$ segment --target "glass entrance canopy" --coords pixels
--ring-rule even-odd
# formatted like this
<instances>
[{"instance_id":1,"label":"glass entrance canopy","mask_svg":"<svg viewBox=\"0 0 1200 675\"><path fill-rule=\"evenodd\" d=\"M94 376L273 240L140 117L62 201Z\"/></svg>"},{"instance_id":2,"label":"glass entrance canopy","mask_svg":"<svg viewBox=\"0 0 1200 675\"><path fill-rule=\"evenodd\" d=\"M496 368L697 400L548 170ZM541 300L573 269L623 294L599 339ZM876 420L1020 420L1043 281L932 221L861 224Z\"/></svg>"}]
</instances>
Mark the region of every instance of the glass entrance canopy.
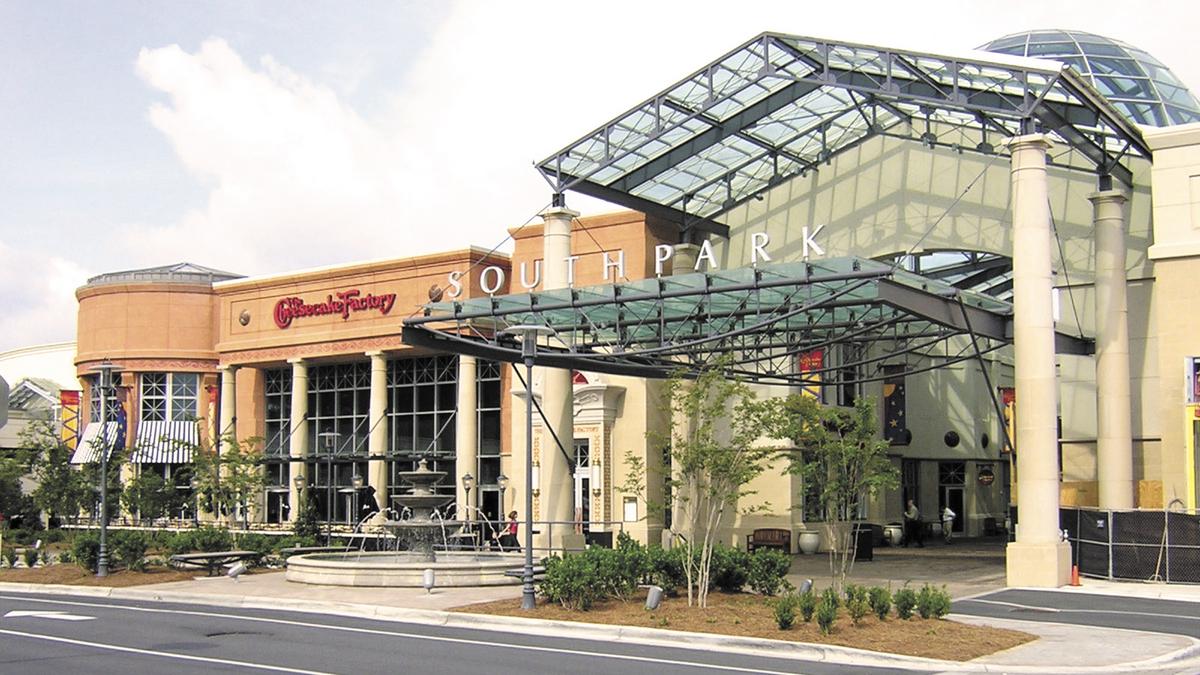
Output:
<instances>
[{"instance_id":1,"label":"glass entrance canopy","mask_svg":"<svg viewBox=\"0 0 1200 675\"><path fill-rule=\"evenodd\" d=\"M698 371L724 354L732 357L737 373L752 381L803 384L816 377L827 384L882 380L883 365L916 372L979 356L1010 343L1012 305L991 295L958 288L948 282L922 277L882 262L850 257L806 262L775 263L746 268L654 278L633 282L479 298L426 305L424 316L404 320L402 341L414 346L508 362L521 361L520 344L500 331L519 324L551 327L556 334L539 346L539 365L642 377L664 377L679 369ZM853 363L841 362L837 368L799 370L798 360L805 354L837 345L853 345L858 355ZM1089 342L1059 334L1058 353L1090 354Z\"/></svg>"},{"instance_id":2,"label":"glass entrance canopy","mask_svg":"<svg viewBox=\"0 0 1200 675\"><path fill-rule=\"evenodd\" d=\"M722 215L764 191L820 166L876 135L890 136L964 152L1005 153L1004 139L1039 130L1049 134L1057 145L1071 148L1054 164L1112 177L1131 186L1132 174L1121 162L1128 157L1151 157L1138 129L1083 76L1067 65L1053 61L983 52L949 56L765 32L563 148L536 165L557 193L573 190L679 223L681 227L728 236Z\"/></svg>"}]
</instances>

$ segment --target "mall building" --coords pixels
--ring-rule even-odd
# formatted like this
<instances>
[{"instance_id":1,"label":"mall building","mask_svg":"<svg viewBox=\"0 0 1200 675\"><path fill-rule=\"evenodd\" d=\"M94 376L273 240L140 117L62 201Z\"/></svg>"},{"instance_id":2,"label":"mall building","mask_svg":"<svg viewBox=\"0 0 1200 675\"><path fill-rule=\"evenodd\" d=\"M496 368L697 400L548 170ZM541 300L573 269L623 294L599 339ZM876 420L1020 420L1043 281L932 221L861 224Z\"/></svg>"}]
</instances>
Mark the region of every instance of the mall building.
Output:
<instances>
[{"instance_id":1,"label":"mall building","mask_svg":"<svg viewBox=\"0 0 1200 675\"><path fill-rule=\"evenodd\" d=\"M261 439L269 485L252 512L261 523L288 523L300 489L312 490L326 519L352 524L365 487L387 496L403 488L395 478L422 458L448 476L440 487L469 517L494 519L532 495L541 546L558 547L565 533L627 531L646 542L670 541L671 517L646 510L659 501L670 462L646 434L667 428L662 379L677 368L700 369L724 354L762 396L804 391L833 406L872 396L901 484L869 500L859 518L878 524L899 521L905 500L914 499L927 517L948 506L958 514L954 530L973 537L999 529L1018 504L1017 538L1009 547L1009 582L1051 586L1065 583L1068 557L1058 533L1059 504L1119 509L1197 509L1200 323L1188 303L1200 268L1200 103L1153 56L1114 40L1079 32L1036 31L999 39L979 51L939 55L772 33L757 36L538 163L555 194L540 223L512 229L511 255L478 248L248 278L191 265L103 274L80 289L77 369L87 388L78 462L92 460L102 433L115 438L117 421L100 424L94 367L107 359L122 369L111 407L125 411L130 470L173 473L192 459L175 439L210 444L224 435ZM813 528L824 509L780 462L751 484L756 514L729 516L721 539L736 546L756 527ZM522 333L508 328L542 326L535 349L533 437L527 437ZM567 207L571 191L598 197L631 210L584 218ZM647 495L626 492L631 456L647 467ZM528 451L534 483L525 483Z\"/></svg>"}]
</instances>

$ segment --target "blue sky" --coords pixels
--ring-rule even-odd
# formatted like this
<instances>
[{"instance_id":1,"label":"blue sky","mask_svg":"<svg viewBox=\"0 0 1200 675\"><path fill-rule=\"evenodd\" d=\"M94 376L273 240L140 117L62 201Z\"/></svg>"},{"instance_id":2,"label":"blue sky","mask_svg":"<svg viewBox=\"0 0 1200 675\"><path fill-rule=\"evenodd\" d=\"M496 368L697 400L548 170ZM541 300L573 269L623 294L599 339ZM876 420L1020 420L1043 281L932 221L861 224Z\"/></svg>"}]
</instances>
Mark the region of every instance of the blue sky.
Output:
<instances>
[{"instance_id":1,"label":"blue sky","mask_svg":"<svg viewBox=\"0 0 1200 675\"><path fill-rule=\"evenodd\" d=\"M1142 14L1171 17L1163 22L1129 15L1127 2L949 2L921 5L861 1L848 16L845 4L800 2L483 2L268 3L264 2L0 2L0 350L75 337L74 289L99 272L187 261L250 275L501 242L507 227L519 225L542 208L550 196L531 164L752 36L770 30L938 51L964 51L1000 35L1032 28L1071 28L1109 35L1149 50L1195 90L1200 90L1200 64L1191 34L1199 13L1190 2L1140 2ZM600 204L569 195L569 204L588 213L607 208Z\"/></svg>"}]
</instances>

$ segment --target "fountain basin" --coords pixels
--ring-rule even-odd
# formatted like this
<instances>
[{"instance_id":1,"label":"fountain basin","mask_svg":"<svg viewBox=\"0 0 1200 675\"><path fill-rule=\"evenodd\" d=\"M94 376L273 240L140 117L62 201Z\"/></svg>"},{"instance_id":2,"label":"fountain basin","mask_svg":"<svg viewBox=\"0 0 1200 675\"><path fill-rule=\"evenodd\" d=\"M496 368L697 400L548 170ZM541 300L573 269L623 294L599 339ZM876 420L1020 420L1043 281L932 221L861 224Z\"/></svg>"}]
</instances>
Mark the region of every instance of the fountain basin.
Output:
<instances>
[{"instance_id":1,"label":"fountain basin","mask_svg":"<svg viewBox=\"0 0 1200 675\"><path fill-rule=\"evenodd\" d=\"M291 581L324 585L370 587L423 587L423 570L434 569L436 578L435 587L489 586L521 584L521 578L505 576L506 571L520 568L525 561L522 553L505 553L438 551L436 562L429 562L420 555L406 552L370 552L318 553L292 556L287 561L286 580Z\"/></svg>"}]
</instances>

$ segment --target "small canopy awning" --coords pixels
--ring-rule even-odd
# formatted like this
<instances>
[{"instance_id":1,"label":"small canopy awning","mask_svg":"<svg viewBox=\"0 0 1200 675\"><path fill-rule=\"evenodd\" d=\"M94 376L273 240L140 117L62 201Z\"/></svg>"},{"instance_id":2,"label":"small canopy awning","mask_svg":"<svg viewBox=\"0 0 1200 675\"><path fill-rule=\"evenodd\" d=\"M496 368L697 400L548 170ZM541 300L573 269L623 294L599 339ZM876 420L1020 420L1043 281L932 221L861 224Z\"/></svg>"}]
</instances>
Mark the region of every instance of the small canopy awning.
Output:
<instances>
[{"instance_id":1,"label":"small canopy awning","mask_svg":"<svg viewBox=\"0 0 1200 675\"><path fill-rule=\"evenodd\" d=\"M138 424L137 435L137 443L129 461L133 463L163 463L178 464L191 462L193 450L199 442L198 424L194 421L143 421Z\"/></svg>"},{"instance_id":2,"label":"small canopy awning","mask_svg":"<svg viewBox=\"0 0 1200 675\"><path fill-rule=\"evenodd\" d=\"M101 461L101 446L107 448L110 456L113 448L120 439L121 433L121 426L119 422L111 421L106 423L90 422L79 439L79 443L70 461L71 464L84 464ZM100 441L102 428L104 432L104 440Z\"/></svg>"},{"instance_id":3,"label":"small canopy awning","mask_svg":"<svg viewBox=\"0 0 1200 675\"><path fill-rule=\"evenodd\" d=\"M626 283L479 298L426 305L424 316L405 319L402 337L405 344L501 361L521 362L520 347L515 337L501 332L517 324L551 327L556 335L539 346L538 365L641 377L664 377L681 368L695 372L725 354L732 355L737 373L753 381L797 384L874 381L899 372L919 372L988 353L1011 342L1012 305L1000 299L904 271L899 266L852 256L656 278ZM801 369L798 362L804 355L836 345L859 347L852 359ZM1059 334L1058 353L1091 354L1090 341Z\"/></svg>"}]
</instances>

